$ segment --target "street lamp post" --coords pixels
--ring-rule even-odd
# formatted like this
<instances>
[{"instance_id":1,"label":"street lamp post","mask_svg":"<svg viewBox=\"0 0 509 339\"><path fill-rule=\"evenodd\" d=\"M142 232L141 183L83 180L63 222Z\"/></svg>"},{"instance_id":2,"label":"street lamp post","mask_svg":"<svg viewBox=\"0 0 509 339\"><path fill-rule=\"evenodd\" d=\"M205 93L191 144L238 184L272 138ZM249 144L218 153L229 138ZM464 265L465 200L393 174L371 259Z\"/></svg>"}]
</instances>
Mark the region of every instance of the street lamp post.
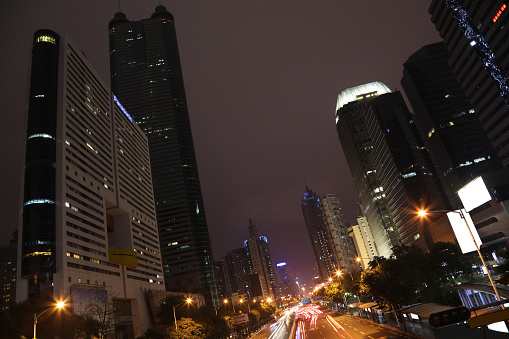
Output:
<instances>
[{"instance_id":1,"label":"street lamp post","mask_svg":"<svg viewBox=\"0 0 509 339\"><path fill-rule=\"evenodd\" d=\"M250 309L249 300L246 301L246 302L248 309L248 313L250 313ZM239 301L242 305L244 301L245 300L241 299Z\"/></svg>"},{"instance_id":2,"label":"street lamp post","mask_svg":"<svg viewBox=\"0 0 509 339\"><path fill-rule=\"evenodd\" d=\"M479 248L473 234L462 210L461 209L458 211L441 210L433 211L424 211L422 210L418 212L419 216L423 217L428 213L449 213L451 212L458 213L463 220L474 244L478 254L485 269L489 279L492 287L497 297L498 301L501 301L498 291L492 279L491 275L487 266L486 265ZM502 303L501 308L504 309L504 305Z\"/></svg>"},{"instance_id":3,"label":"street lamp post","mask_svg":"<svg viewBox=\"0 0 509 339\"><path fill-rule=\"evenodd\" d=\"M189 298L185 301L180 303L175 306L176 305L172 305L173 307L174 318L176 330L178 330L177 320L176 319L176 311L175 313L176 307L177 307L185 303L190 304L192 301L193 300Z\"/></svg>"},{"instance_id":4,"label":"street lamp post","mask_svg":"<svg viewBox=\"0 0 509 339\"><path fill-rule=\"evenodd\" d=\"M232 299L232 304L233 312L235 313L236 312L234 306L233 300ZM226 305L228 303L228 299L224 299L224 304Z\"/></svg>"},{"instance_id":5,"label":"street lamp post","mask_svg":"<svg viewBox=\"0 0 509 339\"><path fill-rule=\"evenodd\" d=\"M36 336L37 328L37 319L42 315L48 311L53 309L54 308L60 309L61 308L64 306L64 302L60 301L62 302L58 302L56 305L49 308L45 310L38 315L35 313L34 312L33 333L34 333L33 338L36 339L37 339L37 334Z\"/></svg>"}]
</instances>

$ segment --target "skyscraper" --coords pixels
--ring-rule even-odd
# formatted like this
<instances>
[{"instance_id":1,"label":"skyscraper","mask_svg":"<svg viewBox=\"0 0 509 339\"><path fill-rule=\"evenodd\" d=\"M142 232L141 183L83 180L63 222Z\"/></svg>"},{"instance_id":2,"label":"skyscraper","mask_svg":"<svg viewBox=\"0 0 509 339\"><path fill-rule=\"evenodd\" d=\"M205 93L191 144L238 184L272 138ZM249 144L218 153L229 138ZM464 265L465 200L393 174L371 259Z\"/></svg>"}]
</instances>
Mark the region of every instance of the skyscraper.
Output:
<instances>
[{"instance_id":1,"label":"skyscraper","mask_svg":"<svg viewBox=\"0 0 509 339\"><path fill-rule=\"evenodd\" d=\"M389 88L380 82L376 82L344 90L339 94L336 109L336 126L339 138L362 205L370 226L380 255L390 257L392 247L400 244L400 239L388 206L386 197L376 172L375 166L371 158L374 145L366 127L365 117L363 113L369 103L374 97L390 92Z\"/></svg>"},{"instance_id":2,"label":"skyscraper","mask_svg":"<svg viewBox=\"0 0 509 339\"><path fill-rule=\"evenodd\" d=\"M16 230L13 234L13 238L9 245L0 247L0 312L5 311L16 301L16 283L17 253L18 231Z\"/></svg>"},{"instance_id":3,"label":"skyscraper","mask_svg":"<svg viewBox=\"0 0 509 339\"><path fill-rule=\"evenodd\" d=\"M275 279L270 256L270 252L268 248L268 242L266 237L258 235L257 227L250 217L248 226L249 238L245 243L248 250L248 256L251 262L253 272L259 275L261 283L263 298L269 297L273 297L274 293Z\"/></svg>"},{"instance_id":4,"label":"skyscraper","mask_svg":"<svg viewBox=\"0 0 509 339\"><path fill-rule=\"evenodd\" d=\"M323 216L327 229L333 257L338 270L345 269L346 272L351 272L357 270L358 265L356 263L357 254L353 240L348 234L348 225L339 200L334 194L328 194L320 201Z\"/></svg>"},{"instance_id":5,"label":"skyscraper","mask_svg":"<svg viewBox=\"0 0 509 339\"><path fill-rule=\"evenodd\" d=\"M27 126L23 210L23 219L19 230L18 253L17 301L40 299L72 300L74 313L85 312L89 302L111 303L116 312L111 319L117 336L132 338L139 336L152 324L144 290L164 290L164 285L152 187L152 180L147 138L93 69L79 49L66 37L49 30L35 31L32 52Z\"/></svg>"},{"instance_id":6,"label":"skyscraper","mask_svg":"<svg viewBox=\"0 0 509 339\"><path fill-rule=\"evenodd\" d=\"M399 92L390 92L386 86L378 82L359 86L343 91L338 98L338 108L336 116L338 134L358 192L379 253L384 256L389 256L391 247L400 244L407 245L414 244L426 248L431 245L431 241L419 219L415 217L415 212L420 209L449 209L448 203L430 160L428 152L417 131L416 124Z\"/></svg>"},{"instance_id":7,"label":"skyscraper","mask_svg":"<svg viewBox=\"0 0 509 339\"><path fill-rule=\"evenodd\" d=\"M320 206L320 197L314 192L306 186L301 204L301 208L306 226L318 269L318 271L321 281L324 282L330 277L334 275L337 270L337 267L332 252L331 244L329 238L327 227L324 220Z\"/></svg>"},{"instance_id":8,"label":"skyscraper","mask_svg":"<svg viewBox=\"0 0 509 339\"><path fill-rule=\"evenodd\" d=\"M110 45L110 66L112 90L147 136L149 141L157 216L162 253L165 281L167 290L202 293L217 306L216 286L213 267L213 257L198 173L178 47L174 19L164 6L158 6L150 18L137 21L129 21L124 13L118 12L109 23Z\"/></svg>"},{"instance_id":9,"label":"skyscraper","mask_svg":"<svg viewBox=\"0 0 509 339\"><path fill-rule=\"evenodd\" d=\"M509 167L509 121L507 117L509 112L509 81L507 75L509 68L509 44L507 40L509 33L509 11L506 7L506 1L491 1L475 0L469 1L447 0L433 0L430 6L431 20L435 25L440 34L449 53L448 61L468 98L504 167Z\"/></svg>"},{"instance_id":10,"label":"skyscraper","mask_svg":"<svg viewBox=\"0 0 509 339\"><path fill-rule=\"evenodd\" d=\"M231 251L225 256L222 259L223 268L226 288L226 292L225 294L231 297L233 293L237 293L241 295L248 294L252 297L249 284L249 275L252 274L252 268L249 262L247 248L243 247Z\"/></svg>"},{"instance_id":11,"label":"skyscraper","mask_svg":"<svg viewBox=\"0 0 509 339\"><path fill-rule=\"evenodd\" d=\"M476 110L469 102L464 91L448 63L450 56L442 41L431 45L424 46L408 58L404 65L403 77L401 83L420 125L422 139L430 150L433 156L436 172L442 179L451 204L454 208L458 208L456 192L461 188L479 175L501 167L499 160L476 114Z\"/></svg>"}]
</instances>

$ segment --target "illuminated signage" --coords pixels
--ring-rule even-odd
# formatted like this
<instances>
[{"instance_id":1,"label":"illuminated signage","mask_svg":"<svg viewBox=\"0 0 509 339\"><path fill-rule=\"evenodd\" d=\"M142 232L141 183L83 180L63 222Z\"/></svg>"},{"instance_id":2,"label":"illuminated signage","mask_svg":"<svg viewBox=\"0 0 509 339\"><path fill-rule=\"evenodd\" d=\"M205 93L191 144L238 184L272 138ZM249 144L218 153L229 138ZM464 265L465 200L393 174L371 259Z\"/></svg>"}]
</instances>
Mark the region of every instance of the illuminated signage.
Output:
<instances>
[{"instance_id":1,"label":"illuminated signage","mask_svg":"<svg viewBox=\"0 0 509 339\"><path fill-rule=\"evenodd\" d=\"M504 10L505 10L506 6L507 5L503 4L502 5L498 11L492 19L493 23L495 23L498 19Z\"/></svg>"},{"instance_id":2,"label":"illuminated signage","mask_svg":"<svg viewBox=\"0 0 509 339\"><path fill-rule=\"evenodd\" d=\"M113 97L114 101L117 105L122 111L131 122L132 122L132 118L121 104L118 100L116 96L114 94Z\"/></svg>"},{"instance_id":3,"label":"illuminated signage","mask_svg":"<svg viewBox=\"0 0 509 339\"><path fill-rule=\"evenodd\" d=\"M286 262L281 262L283 263L279 263L278 262L277 267L286 266Z\"/></svg>"}]
</instances>

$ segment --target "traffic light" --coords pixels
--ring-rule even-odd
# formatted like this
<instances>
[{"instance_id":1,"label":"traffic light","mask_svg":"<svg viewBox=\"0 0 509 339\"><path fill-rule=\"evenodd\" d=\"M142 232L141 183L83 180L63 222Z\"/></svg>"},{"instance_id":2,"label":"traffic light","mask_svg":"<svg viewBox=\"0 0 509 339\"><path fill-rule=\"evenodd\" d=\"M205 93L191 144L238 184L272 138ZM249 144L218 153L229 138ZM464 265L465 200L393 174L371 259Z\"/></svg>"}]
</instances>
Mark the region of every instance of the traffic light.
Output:
<instances>
[{"instance_id":1,"label":"traffic light","mask_svg":"<svg viewBox=\"0 0 509 339\"><path fill-rule=\"evenodd\" d=\"M471 317L471 313L464 305L459 307L453 308L443 311L431 314L429 317L429 322L431 326L437 328L446 326L466 321Z\"/></svg>"}]
</instances>

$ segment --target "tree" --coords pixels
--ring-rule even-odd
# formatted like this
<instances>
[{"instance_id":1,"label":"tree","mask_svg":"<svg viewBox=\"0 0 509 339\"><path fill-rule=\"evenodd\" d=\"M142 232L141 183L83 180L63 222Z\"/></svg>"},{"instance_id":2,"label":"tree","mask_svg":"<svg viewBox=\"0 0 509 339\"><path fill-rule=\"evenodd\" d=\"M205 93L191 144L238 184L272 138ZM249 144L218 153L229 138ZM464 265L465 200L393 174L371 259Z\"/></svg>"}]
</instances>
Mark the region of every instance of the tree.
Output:
<instances>
[{"instance_id":1,"label":"tree","mask_svg":"<svg viewBox=\"0 0 509 339\"><path fill-rule=\"evenodd\" d=\"M501 275L500 276L496 281L501 284L509 285L509 250L505 249L503 249L501 254L500 257L503 258L503 263L499 266L496 269L497 273Z\"/></svg>"},{"instance_id":2,"label":"tree","mask_svg":"<svg viewBox=\"0 0 509 339\"><path fill-rule=\"evenodd\" d=\"M414 301L416 297L416 291L419 284L404 261L393 259L389 259L382 262L374 269L364 271L362 275L361 286L361 293L376 300L378 304L382 306L389 305L395 308L399 308Z\"/></svg>"},{"instance_id":3,"label":"tree","mask_svg":"<svg viewBox=\"0 0 509 339\"><path fill-rule=\"evenodd\" d=\"M208 337L208 335L206 327L190 318L182 318L177 322L178 326L178 330L173 328L170 332L170 338L175 339L204 339Z\"/></svg>"}]
</instances>

